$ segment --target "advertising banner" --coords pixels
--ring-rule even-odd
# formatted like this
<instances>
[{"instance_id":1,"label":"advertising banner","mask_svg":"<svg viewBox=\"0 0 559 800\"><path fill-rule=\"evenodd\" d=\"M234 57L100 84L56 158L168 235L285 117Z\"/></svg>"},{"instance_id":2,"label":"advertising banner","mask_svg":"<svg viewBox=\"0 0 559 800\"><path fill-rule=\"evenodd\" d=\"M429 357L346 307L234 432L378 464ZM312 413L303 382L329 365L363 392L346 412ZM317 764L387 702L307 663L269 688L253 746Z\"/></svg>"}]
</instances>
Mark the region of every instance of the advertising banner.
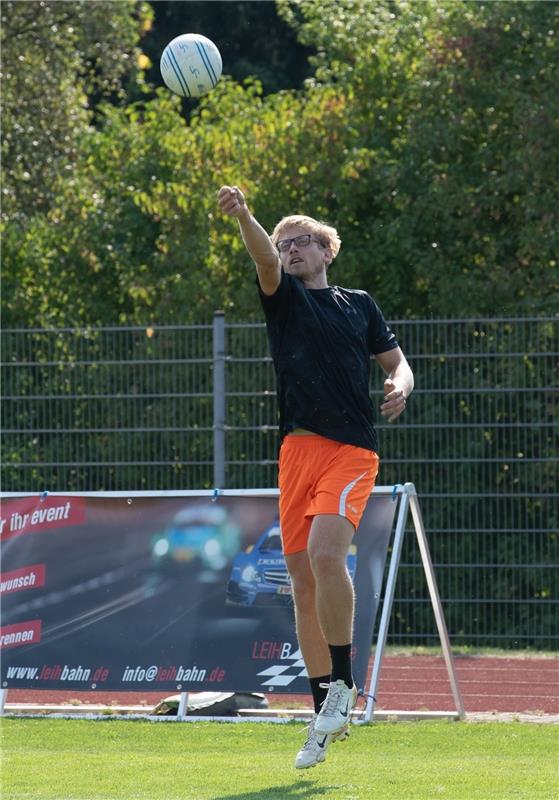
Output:
<instances>
[{"instance_id":1,"label":"advertising banner","mask_svg":"<svg viewBox=\"0 0 559 800\"><path fill-rule=\"evenodd\" d=\"M280 546L277 496L225 494L220 495L123 497L105 496L31 496L3 499L0 519L2 620L0 629L1 687L14 688L168 692L189 691L309 693L304 665L295 636L291 588ZM397 504L390 495L372 494L348 557L348 568L354 582L357 598L353 660L358 687L364 685L388 546Z\"/></svg>"}]
</instances>

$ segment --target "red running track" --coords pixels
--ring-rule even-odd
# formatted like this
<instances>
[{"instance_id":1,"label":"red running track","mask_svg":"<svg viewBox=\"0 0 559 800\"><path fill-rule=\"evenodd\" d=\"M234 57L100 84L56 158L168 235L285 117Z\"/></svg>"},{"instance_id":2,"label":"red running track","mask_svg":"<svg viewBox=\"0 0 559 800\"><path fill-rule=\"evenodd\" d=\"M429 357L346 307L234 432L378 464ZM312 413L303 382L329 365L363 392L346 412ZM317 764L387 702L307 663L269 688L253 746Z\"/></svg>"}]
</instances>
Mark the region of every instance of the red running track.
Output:
<instances>
[{"instance_id":1,"label":"red running track","mask_svg":"<svg viewBox=\"0 0 559 800\"><path fill-rule=\"evenodd\" d=\"M492 713L559 714L559 659L553 658L462 656L455 658L455 667L466 713ZM384 657L377 695L376 711L455 711L446 667L442 657L413 655L407 656L388 656ZM76 702L87 704L144 705L148 708L155 706L166 694L150 692L89 692L12 689L8 691L7 703L37 703L46 704ZM310 704L310 699L300 695L267 695L271 706L280 707L285 705L302 707Z\"/></svg>"},{"instance_id":2,"label":"red running track","mask_svg":"<svg viewBox=\"0 0 559 800\"><path fill-rule=\"evenodd\" d=\"M454 662L466 713L487 712L504 712L538 714L559 714L559 660L553 658L455 657ZM383 661L377 696L376 710L420 710L439 711L454 710L454 704L445 663L441 657L421 656L386 656Z\"/></svg>"}]
</instances>

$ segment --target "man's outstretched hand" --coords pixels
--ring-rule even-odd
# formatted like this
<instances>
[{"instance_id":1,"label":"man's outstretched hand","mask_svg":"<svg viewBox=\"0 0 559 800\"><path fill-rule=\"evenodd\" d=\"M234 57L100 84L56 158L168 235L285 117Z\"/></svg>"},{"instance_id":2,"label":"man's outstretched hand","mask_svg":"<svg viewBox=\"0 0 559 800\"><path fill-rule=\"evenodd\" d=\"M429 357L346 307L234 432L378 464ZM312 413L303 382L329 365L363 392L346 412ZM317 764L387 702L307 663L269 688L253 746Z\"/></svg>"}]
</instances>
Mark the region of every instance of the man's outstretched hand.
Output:
<instances>
[{"instance_id":1,"label":"man's outstretched hand","mask_svg":"<svg viewBox=\"0 0 559 800\"><path fill-rule=\"evenodd\" d=\"M243 194L238 187L222 186L218 194L218 200L221 211L226 215L238 218L248 213L248 209L245 198Z\"/></svg>"}]
</instances>

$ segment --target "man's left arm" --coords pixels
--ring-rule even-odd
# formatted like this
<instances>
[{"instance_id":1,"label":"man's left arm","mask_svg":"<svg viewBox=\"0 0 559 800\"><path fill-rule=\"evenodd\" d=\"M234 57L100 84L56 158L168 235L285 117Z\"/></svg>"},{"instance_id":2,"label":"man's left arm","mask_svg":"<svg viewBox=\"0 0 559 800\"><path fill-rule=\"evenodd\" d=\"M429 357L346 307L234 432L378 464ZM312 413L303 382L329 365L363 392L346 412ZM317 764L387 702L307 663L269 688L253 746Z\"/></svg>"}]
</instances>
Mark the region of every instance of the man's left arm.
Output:
<instances>
[{"instance_id":1,"label":"man's left arm","mask_svg":"<svg viewBox=\"0 0 559 800\"><path fill-rule=\"evenodd\" d=\"M397 347L386 352L375 354L375 357L387 375L384 385L384 400L380 407L382 416L387 417L389 422L393 422L406 409L406 401L414 388L414 379L412 371L401 349Z\"/></svg>"}]
</instances>

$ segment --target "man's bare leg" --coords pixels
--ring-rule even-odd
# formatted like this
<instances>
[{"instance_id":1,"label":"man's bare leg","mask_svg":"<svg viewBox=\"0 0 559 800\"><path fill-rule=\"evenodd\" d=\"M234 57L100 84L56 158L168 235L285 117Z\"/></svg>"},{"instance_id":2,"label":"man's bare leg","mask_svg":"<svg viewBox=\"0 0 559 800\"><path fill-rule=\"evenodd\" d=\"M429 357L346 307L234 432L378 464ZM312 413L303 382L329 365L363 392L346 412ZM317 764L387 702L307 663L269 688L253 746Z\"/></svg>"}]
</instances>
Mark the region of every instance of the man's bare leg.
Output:
<instances>
[{"instance_id":1,"label":"man's bare leg","mask_svg":"<svg viewBox=\"0 0 559 800\"><path fill-rule=\"evenodd\" d=\"M355 530L351 522L339 515L318 515L313 519L308 544L308 554L316 586L316 601L317 613L323 633L329 645L345 645L351 642L353 634L354 594L353 585L347 569L347 555Z\"/></svg>"},{"instance_id":2,"label":"man's bare leg","mask_svg":"<svg viewBox=\"0 0 559 800\"><path fill-rule=\"evenodd\" d=\"M315 722L315 733L335 736L339 732L347 728L357 697L357 691L354 685L351 664L351 646L353 633L354 599L353 586L347 568L347 553L354 534L354 527L349 521L339 515L316 515L312 524L308 544L309 559L315 580L317 615L327 642L332 664L331 682L327 697Z\"/></svg>"},{"instance_id":3,"label":"man's bare leg","mask_svg":"<svg viewBox=\"0 0 559 800\"><path fill-rule=\"evenodd\" d=\"M325 761L327 748L333 741L342 740L349 735L348 725L344 726L334 734L318 735L315 731L316 716L327 696L325 685L329 685L331 669L330 650L321 628L316 609L316 586L307 551L285 556L291 578L295 609L296 630L299 645L302 652L309 677L315 706L315 715L310 722L305 743L296 755L295 764L296 769L305 769Z\"/></svg>"},{"instance_id":4,"label":"man's bare leg","mask_svg":"<svg viewBox=\"0 0 559 800\"><path fill-rule=\"evenodd\" d=\"M309 677L330 675L331 667L330 652L317 615L315 580L307 552L303 551L284 557L291 577L295 611L296 632L299 645L302 652Z\"/></svg>"}]
</instances>

